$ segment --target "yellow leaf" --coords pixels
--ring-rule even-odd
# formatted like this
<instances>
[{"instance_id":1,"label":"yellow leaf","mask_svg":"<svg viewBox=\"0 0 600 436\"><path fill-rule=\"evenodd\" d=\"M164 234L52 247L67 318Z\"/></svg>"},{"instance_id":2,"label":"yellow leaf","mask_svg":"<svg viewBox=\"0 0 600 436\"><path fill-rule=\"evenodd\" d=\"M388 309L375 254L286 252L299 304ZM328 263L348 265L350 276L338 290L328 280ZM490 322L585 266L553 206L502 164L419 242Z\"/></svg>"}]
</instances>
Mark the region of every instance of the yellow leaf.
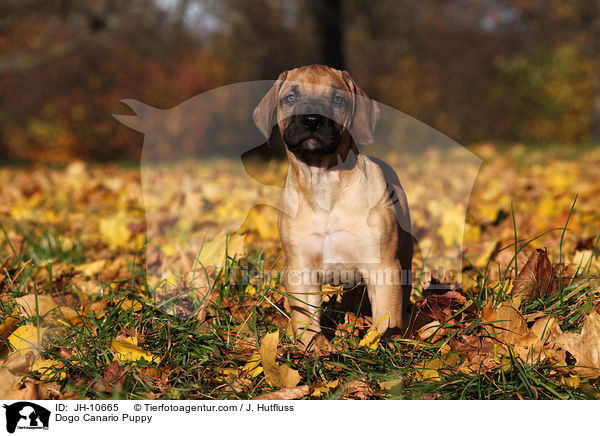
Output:
<instances>
[{"instance_id":1,"label":"yellow leaf","mask_svg":"<svg viewBox=\"0 0 600 436\"><path fill-rule=\"evenodd\" d=\"M157 362L160 358L145 350L141 349L138 345L137 338L133 337L113 341L112 345L112 349L118 359L122 362L136 362L142 360L149 362Z\"/></svg>"},{"instance_id":2,"label":"yellow leaf","mask_svg":"<svg viewBox=\"0 0 600 436\"><path fill-rule=\"evenodd\" d=\"M373 329L374 330L369 330L364 336L359 343L359 346L364 347L362 346L367 347L371 349L376 349L379 343L381 338L380 334L377 330Z\"/></svg>"},{"instance_id":3,"label":"yellow leaf","mask_svg":"<svg viewBox=\"0 0 600 436\"><path fill-rule=\"evenodd\" d=\"M79 272L83 275L88 277L92 277L101 272L104 268L106 264L106 260L102 260L94 261L79 265L75 267L75 271Z\"/></svg>"},{"instance_id":4,"label":"yellow leaf","mask_svg":"<svg viewBox=\"0 0 600 436\"><path fill-rule=\"evenodd\" d=\"M116 302L119 304L120 302L120 307L122 311L128 311L130 310L134 312L138 312L142 310L143 306L142 305L139 301L130 299L129 298L125 298Z\"/></svg>"},{"instance_id":5,"label":"yellow leaf","mask_svg":"<svg viewBox=\"0 0 600 436\"><path fill-rule=\"evenodd\" d=\"M257 292L256 288L251 284L248 284L245 289L245 293L251 296L255 296Z\"/></svg>"},{"instance_id":6,"label":"yellow leaf","mask_svg":"<svg viewBox=\"0 0 600 436\"><path fill-rule=\"evenodd\" d=\"M244 256L244 237L238 234L231 234L227 235L224 231L215 236L213 240L205 242L199 255L198 260L200 264L206 267L213 265L219 267L224 263L226 254L230 257L235 257L239 258Z\"/></svg>"},{"instance_id":7,"label":"yellow leaf","mask_svg":"<svg viewBox=\"0 0 600 436\"><path fill-rule=\"evenodd\" d=\"M275 387L289 388L294 387L300 382L300 376L298 371L292 369L285 365L278 365L275 360L277 352L277 348L279 343L279 332L277 331L272 333L267 333L263 339L261 345L259 352L265 375L268 382Z\"/></svg>"},{"instance_id":8,"label":"yellow leaf","mask_svg":"<svg viewBox=\"0 0 600 436\"><path fill-rule=\"evenodd\" d=\"M122 211L117 214L110 217L101 219L99 226L100 236L103 242L105 242L111 250L115 250L127 247L132 234L127 227L127 217L126 212Z\"/></svg>"},{"instance_id":9,"label":"yellow leaf","mask_svg":"<svg viewBox=\"0 0 600 436\"><path fill-rule=\"evenodd\" d=\"M42 328L38 329L35 325L23 325L18 328L8 337L8 341L13 351L8 357L10 359L18 359L25 356L30 353L32 353L36 356L38 356L41 345L41 341L46 329Z\"/></svg>"},{"instance_id":10,"label":"yellow leaf","mask_svg":"<svg viewBox=\"0 0 600 436\"><path fill-rule=\"evenodd\" d=\"M45 381L51 381L64 380L66 377L66 371L62 362L54 360L46 359L37 359L31 367L31 370L40 373L40 380Z\"/></svg>"},{"instance_id":11,"label":"yellow leaf","mask_svg":"<svg viewBox=\"0 0 600 436\"><path fill-rule=\"evenodd\" d=\"M248 372L248 375L252 378L256 377L264 371L261 365L260 367L261 361L261 357L259 352L255 352L250 358L243 368L244 371Z\"/></svg>"},{"instance_id":12,"label":"yellow leaf","mask_svg":"<svg viewBox=\"0 0 600 436\"><path fill-rule=\"evenodd\" d=\"M311 397L316 398L320 398L329 395L331 391L338 387L339 383L339 379L337 379L332 381L323 383L321 380L317 382L311 386Z\"/></svg>"},{"instance_id":13,"label":"yellow leaf","mask_svg":"<svg viewBox=\"0 0 600 436\"><path fill-rule=\"evenodd\" d=\"M565 386L574 389L578 388L581 383L581 381L580 377L576 374L572 374L567 377L561 376L559 382L562 386Z\"/></svg>"},{"instance_id":14,"label":"yellow leaf","mask_svg":"<svg viewBox=\"0 0 600 436\"><path fill-rule=\"evenodd\" d=\"M239 374L239 370L234 368L223 368L221 369L217 369L217 372L221 374L215 378L215 381L222 382L232 378L233 377L237 377Z\"/></svg>"},{"instance_id":15,"label":"yellow leaf","mask_svg":"<svg viewBox=\"0 0 600 436\"><path fill-rule=\"evenodd\" d=\"M19 315L16 309L10 316L6 317L0 325L0 338L5 339L16 329L16 325L19 319Z\"/></svg>"},{"instance_id":16,"label":"yellow leaf","mask_svg":"<svg viewBox=\"0 0 600 436\"><path fill-rule=\"evenodd\" d=\"M416 374L416 380L421 381L429 380L432 381L437 381L441 380L440 376L437 370L442 367L442 362L439 358L435 358L422 364L422 366L415 366Z\"/></svg>"}]
</instances>

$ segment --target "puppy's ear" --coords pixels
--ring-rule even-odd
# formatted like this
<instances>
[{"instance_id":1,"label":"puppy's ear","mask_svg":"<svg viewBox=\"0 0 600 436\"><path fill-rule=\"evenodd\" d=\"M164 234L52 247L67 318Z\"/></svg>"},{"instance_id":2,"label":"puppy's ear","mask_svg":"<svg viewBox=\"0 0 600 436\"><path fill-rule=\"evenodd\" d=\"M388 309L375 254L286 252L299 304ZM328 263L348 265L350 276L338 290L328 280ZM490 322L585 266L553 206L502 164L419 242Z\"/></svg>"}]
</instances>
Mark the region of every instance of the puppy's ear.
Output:
<instances>
[{"instance_id":1,"label":"puppy's ear","mask_svg":"<svg viewBox=\"0 0 600 436\"><path fill-rule=\"evenodd\" d=\"M380 111L376 102L370 99L367 95L356 83L352 78L347 71L343 71L342 75L352 94L353 110L352 120L349 130L356 143L363 145L371 144L374 140L374 130L380 115Z\"/></svg>"},{"instance_id":2,"label":"puppy's ear","mask_svg":"<svg viewBox=\"0 0 600 436\"><path fill-rule=\"evenodd\" d=\"M278 99L278 94L281 87L287 76L287 72L284 72L279 76L277 80L255 108L253 114L253 118L256 125L268 140L269 136L270 138L271 130L274 124L274 118L277 107Z\"/></svg>"}]
</instances>

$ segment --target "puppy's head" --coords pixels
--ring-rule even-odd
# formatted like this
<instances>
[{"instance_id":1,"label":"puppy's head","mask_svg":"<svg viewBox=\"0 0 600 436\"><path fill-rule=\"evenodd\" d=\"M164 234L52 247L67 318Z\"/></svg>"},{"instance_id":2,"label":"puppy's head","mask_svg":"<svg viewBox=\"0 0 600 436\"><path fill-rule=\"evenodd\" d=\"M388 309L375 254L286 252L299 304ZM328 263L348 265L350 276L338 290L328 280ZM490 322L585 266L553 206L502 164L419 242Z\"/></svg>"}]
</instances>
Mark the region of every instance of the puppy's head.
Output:
<instances>
[{"instance_id":1,"label":"puppy's head","mask_svg":"<svg viewBox=\"0 0 600 436\"><path fill-rule=\"evenodd\" d=\"M311 65L298 68L282 73L276 82L263 98L254 111L253 117L256 124L265 136L269 137L273 125L277 123L286 147L294 154L334 154L350 135L357 144L368 144L373 142L373 132L379 116L379 110L375 102L369 99L364 91L359 88L347 72L319 65Z\"/></svg>"}]
</instances>

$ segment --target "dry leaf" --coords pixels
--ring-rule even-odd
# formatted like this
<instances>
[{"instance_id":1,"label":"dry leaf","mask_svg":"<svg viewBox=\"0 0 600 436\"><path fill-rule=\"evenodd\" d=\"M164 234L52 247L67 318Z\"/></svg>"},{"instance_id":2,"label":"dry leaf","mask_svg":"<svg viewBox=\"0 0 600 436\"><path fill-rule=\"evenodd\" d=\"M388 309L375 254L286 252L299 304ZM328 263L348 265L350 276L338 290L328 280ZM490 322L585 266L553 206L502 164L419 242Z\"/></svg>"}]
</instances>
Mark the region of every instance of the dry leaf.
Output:
<instances>
[{"instance_id":1,"label":"dry leaf","mask_svg":"<svg viewBox=\"0 0 600 436\"><path fill-rule=\"evenodd\" d=\"M0 368L0 399L7 400L13 400L17 396L17 392L19 388L20 382L20 378L14 375L6 368Z\"/></svg>"},{"instance_id":2,"label":"dry leaf","mask_svg":"<svg viewBox=\"0 0 600 436\"><path fill-rule=\"evenodd\" d=\"M592 378L600 376L600 315L593 310L585 319L581 333L565 332L554 340L555 343L570 353L575 357L577 365L574 369L582 378Z\"/></svg>"},{"instance_id":3,"label":"dry leaf","mask_svg":"<svg viewBox=\"0 0 600 436\"><path fill-rule=\"evenodd\" d=\"M51 381L62 380L66 378L66 373L63 362L49 359L38 359L31 365L31 371L34 371L40 373L40 380L45 381Z\"/></svg>"},{"instance_id":4,"label":"dry leaf","mask_svg":"<svg viewBox=\"0 0 600 436\"><path fill-rule=\"evenodd\" d=\"M511 294L512 295L520 296L523 301L531 297L536 298L554 294L558 290L556 278L556 273L549 260L545 249L536 249L531 255L523 268L519 271L518 275L515 279Z\"/></svg>"},{"instance_id":5,"label":"dry leaf","mask_svg":"<svg viewBox=\"0 0 600 436\"><path fill-rule=\"evenodd\" d=\"M351 397L355 397L359 399L365 400L370 398L374 396L378 393L376 389L370 385L367 381L363 379L364 380L354 380L344 385L342 389L343 389L344 394Z\"/></svg>"},{"instance_id":6,"label":"dry leaf","mask_svg":"<svg viewBox=\"0 0 600 436\"><path fill-rule=\"evenodd\" d=\"M288 388L284 388L277 391L261 395L253 398L253 400L290 400L299 399L310 394L310 389L308 385L302 385L296 387Z\"/></svg>"},{"instance_id":7,"label":"dry leaf","mask_svg":"<svg viewBox=\"0 0 600 436\"><path fill-rule=\"evenodd\" d=\"M225 260L225 256L240 258L244 256L244 237L238 234L227 234L223 231L217 235L214 239L204 244L198 258L198 262L205 267L212 265L219 267L222 265Z\"/></svg>"},{"instance_id":8,"label":"dry leaf","mask_svg":"<svg viewBox=\"0 0 600 436\"><path fill-rule=\"evenodd\" d=\"M0 325L0 339L4 339L8 338L11 333L16 329L16 325L19 319L17 309L11 315L6 317Z\"/></svg>"},{"instance_id":9,"label":"dry leaf","mask_svg":"<svg viewBox=\"0 0 600 436\"><path fill-rule=\"evenodd\" d=\"M289 388L295 387L300 382L300 376L298 371L292 369L285 365L280 365L275 362L279 340L279 331L271 333L267 333L263 339L259 351L263 368L267 381L272 385L276 387Z\"/></svg>"},{"instance_id":10,"label":"dry leaf","mask_svg":"<svg viewBox=\"0 0 600 436\"><path fill-rule=\"evenodd\" d=\"M117 250L127 247L132 234L127 227L127 216L124 211L120 211L119 213L110 217L101 219L99 225L100 237L108 246L110 250Z\"/></svg>"},{"instance_id":11,"label":"dry leaf","mask_svg":"<svg viewBox=\"0 0 600 436\"><path fill-rule=\"evenodd\" d=\"M415 304L419 311L427 315L433 319L443 323L452 317L452 308L458 308L462 306L467 302L466 297L457 291L448 291L442 294L433 294L419 299Z\"/></svg>"},{"instance_id":12,"label":"dry leaf","mask_svg":"<svg viewBox=\"0 0 600 436\"><path fill-rule=\"evenodd\" d=\"M248 375L252 378L256 377L263 372L262 366L260 366L261 362L261 358L260 353L256 352L250 358L243 368L243 370L248 372Z\"/></svg>"},{"instance_id":13,"label":"dry leaf","mask_svg":"<svg viewBox=\"0 0 600 436\"><path fill-rule=\"evenodd\" d=\"M435 320L425 325L419 329L417 333L421 342L431 338L431 342L435 342L442 337L446 335L446 329L441 327L443 324L436 320Z\"/></svg>"},{"instance_id":14,"label":"dry leaf","mask_svg":"<svg viewBox=\"0 0 600 436\"><path fill-rule=\"evenodd\" d=\"M136 362L144 359L147 362L158 362L159 358L146 350L141 349L138 345L137 337L129 337L113 341L112 345L112 349L118 359L122 362Z\"/></svg>"},{"instance_id":15,"label":"dry leaf","mask_svg":"<svg viewBox=\"0 0 600 436\"><path fill-rule=\"evenodd\" d=\"M320 398L328 395L335 389L339 386L339 379L337 379L332 381L326 382L319 381L312 385L310 390L312 398Z\"/></svg>"},{"instance_id":16,"label":"dry leaf","mask_svg":"<svg viewBox=\"0 0 600 436\"><path fill-rule=\"evenodd\" d=\"M491 302L482 310L482 320L487 323L484 328L492 337L504 343L512 345L524 334L528 332L527 325L524 318L511 302L505 300L498 308L494 309L491 306Z\"/></svg>"},{"instance_id":17,"label":"dry leaf","mask_svg":"<svg viewBox=\"0 0 600 436\"><path fill-rule=\"evenodd\" d=\"M87 277L93 277L99 273L102 272L106 264L106 259L99 260L90 262L76 266L74 269L76 271Z\"/></svg>"},{"instance_id":18,"label":"dry leaf","mask_svg":"<svg viewBox=\"0 0 600 436\"><path fill-rule=\"evenodd\" d=\"M41 341L46 330L46 328L38 328L33 325L23 325L18 328L8 337L8 341L13 351L8 357L8 359L14 358L18 356L23 356L32 353L37 356L39 353L41 345Z\"/></svg>"},{"instance_id":19,"label":"dry leaf","mask_svg":"<svg viewBox=\"0 0 600 436\"><path fill-rule=\"evenodd\" d=\"M30 294L16 298L15 301L18 310L22 318L28 318L39 315L40 316L44 316L50 313L49 321L58 322L64 319L71 323L80 324L81 320L78 314L74 309L64 306L60 306L48 295L41 295Z\"/></svg>"},{"instance_id":20,"label":"dry leaf","mask_svg":"<svg viewBox=\"0 0 600 436\"><path fill-rule=\"evenodd\" d=\"M380 342L381 336L377 330L373 329L368 331L362 339L360 340L359 345L361 347L367 347L373 350L375 350Z\"/></svg>"}]
</instances>

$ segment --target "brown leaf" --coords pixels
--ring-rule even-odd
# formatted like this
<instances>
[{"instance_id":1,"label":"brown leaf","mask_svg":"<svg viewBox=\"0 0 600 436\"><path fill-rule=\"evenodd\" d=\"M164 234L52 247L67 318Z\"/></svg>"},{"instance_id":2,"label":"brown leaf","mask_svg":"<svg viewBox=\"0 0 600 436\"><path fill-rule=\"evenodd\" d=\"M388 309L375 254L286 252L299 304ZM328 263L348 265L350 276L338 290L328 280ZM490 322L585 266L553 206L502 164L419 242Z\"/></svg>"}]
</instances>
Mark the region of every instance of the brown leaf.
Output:
<instances>
[{"instance_id":1,"label":"brown leaf","mask_svg":"<svg viewBox=\"0 0 600 436\"><path fill-rule=\"evenodd\" d=\"M372 386L365 380L354 380L344 385L342 389L345 395L363 400L371 398L378 394L377 390Z\"/></svg>"},{"instance_id":2,"label":"brown leaf","mask_svg":"<svg viewBox=\"0 0 600 436\"><path fill-rule=\"evenodd\" d=\"M104 373L103 378L107 383L112 384L117 383L122 377L124 373L124 370L117 359L114 359L111 363L106 369Z\"/></svg>"},{"instance_id":3,"label":"brown leaf","mask_svg":"<svg viewBox=\"0 0 600 436\"><path fill-rule=\"evenodd\" d=\"M555 339L556 344L570 353L575 357L577 365L574 369L581 377L588 378L596 377L600 376L600 315L593 311L584 319L584 325L580 333L574 333L570 332L564 333Z\"/></svg>"},{"instance_id":4,"label":"brown leaf","mask_svg":"<svg viewBox=\"0 0 600 436\"><path fill-rule=\"evenodd\" d=\"M0 399L9 400L36 400L40 398L37 383L29 379L25 379L22 383L20 377L15 376L6 368L0 368Z\"/></svg>"},{"instance_id":5,"label":"brown leaf","mask_svg":"<svg viewBox=\"0 0 600 436\"><path fill-rule=\"evenodd\" d=\"M308 385L303 385L290 388L284 388L277 391L261 395L253 398L253 400L290 400L299 399L310 394L310 389Z\"/></svg>"},{"instance_id":6,"label":"brown leaf","mask_svg":"<svg viewBox=\"0 0 600 436\"><path fill-rule=\"evenodd\" d=\"M416 303L416 307L423 313L440 322L443 323L449 319L452 315L452 309L456 309L465 304L467 300L464 295L457 291L448 291L443 294L437 295L435 294L420 298Z\"/></svg>"},{"instance_id":7,"label":"brown leaf","mask_svg":"<svg viewBox=\"0 0 600 436\"><path fill-rule=\"evenodd\" d=\"M450 342L451 349L461 354L464 358L463 369L473 374L477 374L498 368L499 364L495 362L493 355L494 347L498 343L490 338L481 337L473 335L461 336L462 341L453 338ZM501 345L499 351L506 352Z\"/></svg>"},{"instance_id":8,"label":"brown leaf","mask_svg":"<svg viewBox=\"0 0 600 436\"><path fill-rule=\"evenodd\" d=\"M484 329L495 339L499 341L510 345L514 345L518 338L529 331L524 318L511 302L505 301L496 309L491 308L491 302L486 306L482 312L482 320L488 324L484 325Z\"/></svg>"},{"instance_id":9,"label":"brown leaf","mask_svg":"<svg viewBox=\"0 0 600 436\"><path fill-rule=\"evenodd\" d=\"M521 296L523 301L531 297L536 298L554 294L558 291L556 276L556 272L548 258L546 250L536 249L531 255L523 268L519 272L515 279L511 294Z\"/></svg>"}]
</instances>

